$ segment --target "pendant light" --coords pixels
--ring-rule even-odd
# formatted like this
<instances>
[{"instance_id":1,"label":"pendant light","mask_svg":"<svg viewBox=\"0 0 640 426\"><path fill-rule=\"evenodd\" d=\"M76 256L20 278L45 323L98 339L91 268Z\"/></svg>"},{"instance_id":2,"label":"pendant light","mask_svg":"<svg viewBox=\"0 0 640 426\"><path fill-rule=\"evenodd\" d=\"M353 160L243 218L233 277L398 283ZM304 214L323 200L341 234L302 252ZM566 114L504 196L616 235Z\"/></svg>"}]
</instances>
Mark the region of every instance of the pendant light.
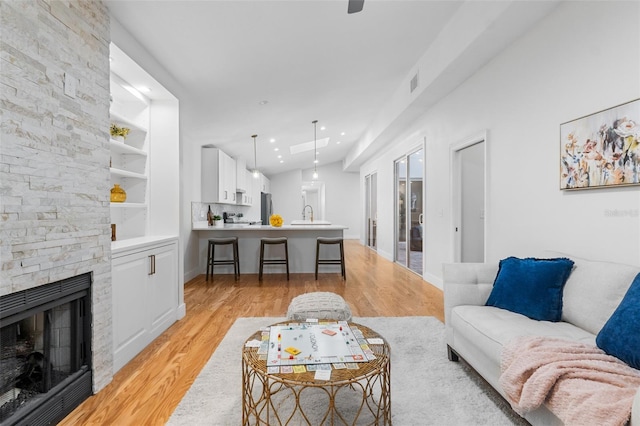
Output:
<instances>
[{"instance_id":1,"label":"pendant light","mask_svg":"<svg viewBox=\"0 0 640 426\"><path fill-rule=\"evenodd\" d=\"M257 179L260 175L260 173L257 166L257 154L256 141L257 135L255 134L251 136L253 138L254 152L254 164L253 177Z\"/></svg>"},{"instance_id":2,"label":"pendant light","mask_svg":"<svg viewBox=\"0 0 640 426\"><path fill-rule=\"evenodd\" d=\"M314 168L313 177L312 175L313 180L317 180L318 178L317 165L318 160L317 159L317 137L316 133L317 129L317 124L318 120L314 120L312 123L314 124Z\"/></svg>"}]
</instances>

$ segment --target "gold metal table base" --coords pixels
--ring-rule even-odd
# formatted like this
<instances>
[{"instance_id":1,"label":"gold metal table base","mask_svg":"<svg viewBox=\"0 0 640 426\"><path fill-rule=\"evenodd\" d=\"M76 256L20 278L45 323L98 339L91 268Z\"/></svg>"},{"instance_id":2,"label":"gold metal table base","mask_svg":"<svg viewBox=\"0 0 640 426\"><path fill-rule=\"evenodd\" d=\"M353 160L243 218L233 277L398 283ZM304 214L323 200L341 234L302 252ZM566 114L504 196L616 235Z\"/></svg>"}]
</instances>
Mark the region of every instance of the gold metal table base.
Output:
<instances>
[{"instance_id":1,"label":"gold metal table base","mask_svg":"<svg viewBox=\"0 0 640 426\"><path fill-rule=\"evenodd\" d=\"M243 425L391 425L390 370L390 349L386 341L381 345L369 345L376 356L375 360L358 363L359 370L333 369L329 381L314 380L315 372L280 374L266 374L266 360L258 358L256 348L243 348L242 366L243 382ZM371 329L357 324L349 324L360 329L366 338L381 337ZM248 339L260 338L260 332Z\"/></svg>"}]
</instances>

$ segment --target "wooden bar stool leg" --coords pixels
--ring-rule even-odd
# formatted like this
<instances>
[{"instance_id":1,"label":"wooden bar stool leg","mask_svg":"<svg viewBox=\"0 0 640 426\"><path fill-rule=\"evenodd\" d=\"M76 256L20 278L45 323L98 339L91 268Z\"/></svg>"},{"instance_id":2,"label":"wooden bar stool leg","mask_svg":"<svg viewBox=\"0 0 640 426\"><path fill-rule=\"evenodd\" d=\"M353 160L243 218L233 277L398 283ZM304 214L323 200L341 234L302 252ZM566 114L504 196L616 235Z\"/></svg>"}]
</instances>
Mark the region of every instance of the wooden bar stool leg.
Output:
<instances>
[{"instance_id":1,"label":"wooden bar stool leg","mask_svg":"<svg viewBox=\"0 0 640 426\"><path fill-rule=\"evenodd\" d=\"M238 280L240 275L239 253L239 251L238 244L239 246L239 244L237 240L236 240L233 245L234 251L234 271L236 274L235 279Z\"/></svg>"},{"instance_id":2,"label":"wooden bar stool leg","mask_svg":"<svg viewBox=\"0 0 640 426\"><path fill-rule=\"evenodd\" d=\"M318 275L319 261L319 257L320 243L317 239L316 244L316 253L315 272L315 280L318 280Z\"/></svg>"},{"instance_id":3,"label":"wooden bar stool leg","mask_svg":"<svg viewBox=\"0 0 640 426\"><path fill-rule=\"evenodd\" d=\"M206 269L206 281L208 281L209 277L209 272L210 264L212 267L212 250L213 246L209 241L208 246L207 252Z\"/></svg>"},{"instance_id":4,"label":"wooden bar stool leg","mask_svg":"<svg viewBox=\"0 0 640 426\"><path fill-rule=\"evenodd\" d=\"M259 272L259 281L262 281L263 276L263 272L264 252L264 246L265 248L264 242L261 241L260 250Z\"/></svg>"},{"instance_id":5,"label":"wooden bar stool leg","mask_svg":"<svg viewBox=\"0 0 640 426\"><path fill-rule=\"evenodd\" d=\"M287 277L288 282L289 280L289 268L288 249L288 241L286 241L284 242L285 250L286 269Z\"/></svg>"},{"instance_id":6,"label":"wooden bar stool leg","mask_svg":"<svg viewBox=\"0 0 640 426\"><path fill-rule=\"evenodd\" d=\"M345 263L344 248L343 241L340 241L339 245L340 247L341 267L342 272L343 280L346 280L346 270Z\"/></svg>"}]
</instances>

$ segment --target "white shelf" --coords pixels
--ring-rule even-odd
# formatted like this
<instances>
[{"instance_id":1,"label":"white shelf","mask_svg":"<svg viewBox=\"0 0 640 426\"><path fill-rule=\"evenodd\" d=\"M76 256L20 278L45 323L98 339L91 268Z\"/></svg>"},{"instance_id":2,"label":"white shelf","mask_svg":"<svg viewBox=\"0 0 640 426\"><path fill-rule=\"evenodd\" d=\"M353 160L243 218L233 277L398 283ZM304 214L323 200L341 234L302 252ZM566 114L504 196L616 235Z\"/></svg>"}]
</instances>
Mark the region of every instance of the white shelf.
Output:
<instances>
[{"instance_id":1,"label":"white shelf","mask_svg":"<svg viewBox=\"0 0 640 426\"><path fill-rule=\"evenodd\" d=\"M110 112L111 121L117 122L118 124L127 126L133 131L147 132L149 130L141 126L134 121L121 114L117 111L115 109L111 109Z\"/></svg>"},{"instance_id":2,"label":"white shelf","mask_svg":"<svg viewBox=\"0 0 640 426\"><path fill-rule=\"evenodd\" d=\"M114 168L110 168L110 171L112 175L126 178L133 178L137 179L146 180L147 176L143 174L139 173L132 172L125 170Z\"/></svg>"},{"instance_id":3,"label":"white shelf","mask_svg":"<svg viewBox=\"0 0 640 426\"><path fill-rule=\"evenodd\" d=\"M135 62L114 45L110 43L110 54L113 58L110 67L110 123L130 130L126 138L111 138L108 145L110 150L110 183L112 187L117 183L126 193L125 203L110 203L111 223L116 225L118 242L155 236L179 234L180 210L176 201L179 197L179 105L177 99ZM147 96L134 88L141 84L154 89Z\"/></svg>"},{"instance_id":4,"label":"white shelf","mask_svg":"<svg viewBox=\"0 0 640 426\"><path fill-rule=\"evenodd\" d=\"M111 153L138 155L146 157L147 156L147 152L143 150L130 146L123 142L121 142L111 139L110 142Z\"/></svg>"}]
</instances>

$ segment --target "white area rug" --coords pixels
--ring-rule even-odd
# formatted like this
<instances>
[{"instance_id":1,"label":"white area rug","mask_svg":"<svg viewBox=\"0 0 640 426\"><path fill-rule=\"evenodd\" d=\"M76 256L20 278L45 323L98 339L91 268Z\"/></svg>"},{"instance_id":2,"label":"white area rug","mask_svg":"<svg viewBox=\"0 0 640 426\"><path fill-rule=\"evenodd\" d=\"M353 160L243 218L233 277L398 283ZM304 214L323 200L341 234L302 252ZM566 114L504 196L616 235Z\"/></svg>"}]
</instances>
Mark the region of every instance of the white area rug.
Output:
<instances>
[{"instance_id":1,"label":"white area rug","mask_svg":"<svg viewBox=\"0 0 640 426\"><path fill-rule=\"evenodd\" d=\"M450 362L447 358L443 324L434 317L376 317L372 318L353 318L354 322L362 324L378 332L389 342L391 349L391 399L392 419L394 426L435 425L439 426L476 425L527 425L525 421L512 412L507 403L473 371L463 363ZM284 318L241 318L235 322L174 412L168 423L172 425L198 426L203 425L240 425L242 421L242 407L241 347L248 337L261 327L285 320Z\"/></svg>"}]
</instances>

